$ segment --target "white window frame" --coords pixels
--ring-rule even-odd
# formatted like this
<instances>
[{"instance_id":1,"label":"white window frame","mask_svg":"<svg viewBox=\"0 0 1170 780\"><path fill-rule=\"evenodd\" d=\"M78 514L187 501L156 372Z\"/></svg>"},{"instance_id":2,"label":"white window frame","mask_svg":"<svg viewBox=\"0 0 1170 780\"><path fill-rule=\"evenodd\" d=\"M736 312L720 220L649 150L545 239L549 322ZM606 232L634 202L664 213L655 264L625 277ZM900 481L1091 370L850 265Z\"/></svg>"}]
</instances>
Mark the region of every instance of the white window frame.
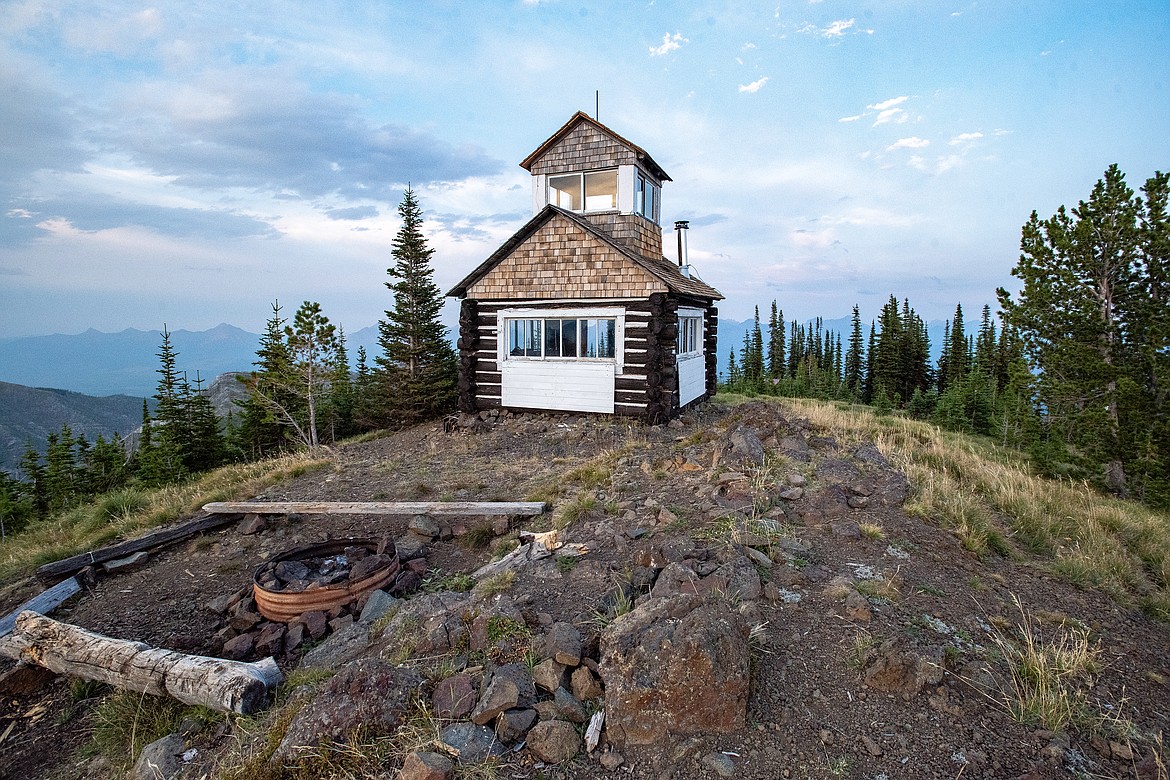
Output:
<instances>
[{"instance_id":1,"label":"white window frame","mask_svg":"<svg viewBox=\"0 0 1170 780\"><path fill-rule=\"evenodd\" d=\"M646 174L639 170L635 173L634 185L633 213L643 217L655 223L660 225L661 188ZM649 192L651 201L649 209L646 208L646 196Z\"/></svg>"},{"instance_id":2,"label":"white window frame","mask_svg":"<svg viewBox=\"0 0 1170 780\"><path fill-rule=\"evenodd\" d=\"M676 358L681 359L700 356L704 353L705 343L704 312L700 309L680 308L678 312L679 324L679 335L676 341ZM684 337L684 330L688 327L693 327L693 349L684 351L681 347Z\"/></svg>"},{"instance_id":3,"label":"white window frame","mask_svg":"<svg viewBox=\"0 0 1170 780\"><path fill-rule=\"evenodd\" d=\"M497 312L497 359L500 365L513 361L584 364L593 363L602 364L609 363L615 365L615 373L621 374L624 362L625 316L625 307L582 307L578 308L524 308L502 309ZM508 339L510 335L510 320L529 319L611 319L615 320L614 356L602 358L574 357L517 356L508 354ZM543 354L543 331L542 327L542 350Z\"/></svg>"},{"instance_id":4,"label":"white window frame","mask_svg":"<svg viewBox=\"0 0 1170 780\"><path fill-rule=\"evenodd\" d=\"M618 211L621 203L621 176L618 168L605 168L588 171L570 171L559 173L551 173L544 176L545 203L553 203L552 192L552 180L561 178L576 177L579 184L579 195L582 208L578 209L565 209L579 213L599 213L611 211ZM593 174L613 174L615 190L612 205L599 209L591 209L587 207L588 200L585 188L585 177Z\"/></svg>"}]
</instances>

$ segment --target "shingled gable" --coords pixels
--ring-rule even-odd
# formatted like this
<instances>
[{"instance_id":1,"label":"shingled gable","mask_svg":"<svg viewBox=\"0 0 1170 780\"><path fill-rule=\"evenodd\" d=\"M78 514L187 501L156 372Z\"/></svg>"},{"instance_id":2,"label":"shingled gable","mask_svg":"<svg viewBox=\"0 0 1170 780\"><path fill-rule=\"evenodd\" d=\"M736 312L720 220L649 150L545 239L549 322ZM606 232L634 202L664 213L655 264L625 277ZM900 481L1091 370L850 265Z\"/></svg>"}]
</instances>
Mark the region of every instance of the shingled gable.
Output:
<instances>
[{"instance_id":1,"label":"shingled gable","mask_svg":"<svg viewBox=\"0 0 1170 780\"><path fill-rule=\"evenodd\" d=\"M541 172L534 170L549 151L559 146L571 133L587 129L606 136L618 145L626 148L633 158L661 182L673 181L645 150L619 135L609 128L579 110L572 118L520 163L521 167L533 173Z\"/></svg>"},{"instance_id":2,"label":"shingled gable","mask_svg":"<svg viewBox=\"0 0 1170 780\"><path fill-rule=\"evenodd\" d=\"M566 220L622 257L660 283L663 288L646 292L663 291L721 301L724 297L716 290L700 280L684 276L674 264L664 258L654 260L645 257L612 238L587 220L573 213L552 205L547 205L485 261L445 294L452 297L465 297L470 288L483 279L534 236L543 226L558 217ZM571 258L567 261L549 257L548 262L572 263ZM559 294L553 297L565 297Z\"/></svg>"}]
</instances>

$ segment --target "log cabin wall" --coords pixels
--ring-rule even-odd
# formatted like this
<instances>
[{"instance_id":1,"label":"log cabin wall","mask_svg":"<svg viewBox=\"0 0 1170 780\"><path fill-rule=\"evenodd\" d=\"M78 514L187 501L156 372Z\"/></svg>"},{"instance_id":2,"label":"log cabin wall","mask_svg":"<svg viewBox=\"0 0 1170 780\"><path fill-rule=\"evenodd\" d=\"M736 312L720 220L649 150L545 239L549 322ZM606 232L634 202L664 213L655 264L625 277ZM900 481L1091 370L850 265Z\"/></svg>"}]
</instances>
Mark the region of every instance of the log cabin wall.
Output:
<instances>
[{"instance_id":1,"label":"log cabin wall","mask_svg":"<svg viewBox=\"0 0 1170 780\"><path fill-rule=\"evenodd\" d=\"M476 379L477 373L477 360L480 340L478 302L474 299L465 298L461 302L459 321L459 331L458 346L460 363L457 402L460 411L468 413L478 412Z\"/></svg>"},{"instance_id":2,"label":"log cabin wall","mask_svg":"<svg viewBox=\"0 0 1170 780\"><path fill-rule=\"evenodd\" d=\"M677 314L672 332L663 326L667 295L660 293L652 299L594 299L545 303L526 299L503 301L477 301L475 306L477 329L474 339L465 335L464 322L461 315L461 346L475 344L474 351L461 355L462 369L469 372L468 389L475 395L468 399L468 412L502 407L502 374L498 359L498 312L517 307L546 310L553 317L559 308L623 307L625 324L623 372L614 379L615 414L649 419L670 412L670 405L663 406L662 380L674 378L673 359L674 341L677 337ZM652 391L648 384L651 373L658 377L658 386ZM675 393L674 386L667 385L665 398L669 400ZM657 315L658 333L651 333L651 323ZM664 361L670 361L670 367L663 366Z\"/></svg>"},{"instance_id":3,"label":"log cabin wall","mask_svg":"<svg viewBox=\"0 0 1170 780\"><path fill-rule=\"evenodd\" d=\"M716 396L718 382L717 347L718 317L718 307L708 304L706 308L704 357L706 364L706 399Z\"/></svg>"}]
</instances>

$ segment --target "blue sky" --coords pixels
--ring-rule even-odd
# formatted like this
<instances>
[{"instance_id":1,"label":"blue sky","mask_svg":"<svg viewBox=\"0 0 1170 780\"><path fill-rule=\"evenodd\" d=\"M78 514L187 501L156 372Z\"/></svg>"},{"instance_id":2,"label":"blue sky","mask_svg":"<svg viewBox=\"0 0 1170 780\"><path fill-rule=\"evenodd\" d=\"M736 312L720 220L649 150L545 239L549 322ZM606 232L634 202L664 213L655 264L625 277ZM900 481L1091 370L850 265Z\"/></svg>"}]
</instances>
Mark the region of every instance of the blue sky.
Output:
<instances>
[{"instance_id":1,"label":"blue sky","mask_svg":"<svg viewBox=\"0 0 1170 780\"><path fill-rule=\"evenodd\" d=\"M350 332L374 323L391 303L384 285L403 187L409 181L421 196L439 284L445 289L475 267L530 216L529 176L516 164L580 109L592 113L600 90L600 120L647 150L674 179L663 189L663 223L691 219L691 258L701 276L726 294L721 315L739 320L776 298L789 317L844 317L855 302L871 318L890 293L906 297L925 318L947 318L959 301L973 317L999 285L1011 285L1021 226L1035 208L1043 217L1086 196L1109 164L1118 162L1133 188L1170 163L1170 3L1156 2L932 2L927 0L671 3L467 2L154 3L1 0L0 5L0 336L140 328L204 329L223 321L259 331L275 298L291 310L309 298Z\"/></svg>"}]
</instances>

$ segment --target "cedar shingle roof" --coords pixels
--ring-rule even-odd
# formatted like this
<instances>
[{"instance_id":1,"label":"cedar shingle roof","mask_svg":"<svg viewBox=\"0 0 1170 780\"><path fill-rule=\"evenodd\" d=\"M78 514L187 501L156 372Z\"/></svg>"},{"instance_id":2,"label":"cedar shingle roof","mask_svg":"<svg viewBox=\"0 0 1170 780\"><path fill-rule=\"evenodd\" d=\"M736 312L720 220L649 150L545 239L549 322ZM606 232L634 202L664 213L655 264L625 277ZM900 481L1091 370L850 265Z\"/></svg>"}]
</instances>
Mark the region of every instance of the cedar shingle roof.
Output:
<instances>
[{"instance_id":1,"label":"cedar shingle roof","mask_svg":"<svg viewBox=\"0 0 1170 780\"><path fill-rule=\"evenodd\" d=\"M657 260L645 257L612 238L582 216L550 204L546 206L479 266L445 294L451 297L464 297L468 288L488 273L549 220L558 215L563 217L591 236L603 242L645 271L664 283L671 292L722 301L723 297L717 290L698 279L685 277L676 265L665 258Z\"/></svg>"},{"instance_id":2,"label":"cedar shingle roof","mask_svg":"<svg viewBox=\"0 0 1170 780\"><path fill-rule=\"evenodd\" d=\"M581 123L586 123L591 125L633 151L641 163L662 182L673 181L645 150L616 133L609 128L579 110L570 119L567 123L558 130L521 162L520 166L529 171L540 157L559 142L575 127Z\"/></svg>"}]
</instances>

